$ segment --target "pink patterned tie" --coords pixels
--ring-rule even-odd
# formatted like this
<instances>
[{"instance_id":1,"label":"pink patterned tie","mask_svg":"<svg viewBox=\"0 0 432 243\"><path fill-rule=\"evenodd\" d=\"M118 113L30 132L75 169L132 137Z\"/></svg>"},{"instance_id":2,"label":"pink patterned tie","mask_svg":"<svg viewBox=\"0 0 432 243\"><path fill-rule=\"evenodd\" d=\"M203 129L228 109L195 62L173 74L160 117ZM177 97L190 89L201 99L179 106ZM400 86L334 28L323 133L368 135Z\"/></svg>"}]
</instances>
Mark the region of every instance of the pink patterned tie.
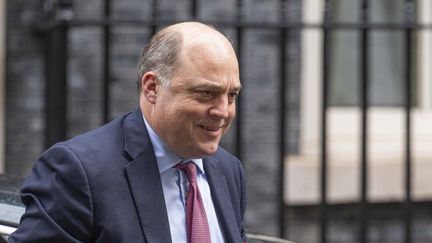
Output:
<instances>
[{"instance_id":1,"label":"pink patterned tie","mask_svg":"<svg viewBox=\"0 0 432 243\"><path fill-rule=\"evenodd\" d=\"M175 167L182 170L186 175L188 179L189 183L189 187L186 198L186 225L188 240L189 243L211 243L210 236L210 232L206 214L204 206L199 189L197 184L196 177L197 173L195 164L193 162L189 162L184 164L177 164Z\"/></svg>"}]
</instances>

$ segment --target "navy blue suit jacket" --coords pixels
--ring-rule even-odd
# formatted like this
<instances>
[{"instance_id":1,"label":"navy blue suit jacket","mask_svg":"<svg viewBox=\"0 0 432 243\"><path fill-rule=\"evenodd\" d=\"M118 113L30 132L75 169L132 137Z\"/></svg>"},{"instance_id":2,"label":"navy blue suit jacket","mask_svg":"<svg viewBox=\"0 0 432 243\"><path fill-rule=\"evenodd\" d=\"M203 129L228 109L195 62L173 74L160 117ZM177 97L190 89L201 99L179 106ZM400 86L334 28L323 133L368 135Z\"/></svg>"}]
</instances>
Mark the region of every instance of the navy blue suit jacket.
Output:
<instances>
[{"instance_id":1,"label":"navy blue suit jacket","mask_svg":"<svg viewBox=\"0 0 432 243\"><path fill-rule=\"evenodd\" d=\"M26 207L26 211L16 232L11 235L8 242L61 243L91 242L108 243L170 243L171 239L167 214L160 177L153 148L139 109L121 117L97 129L55 145L42 154L25 181L21 190L21 198ZM219 147L215 155L204 158L204 167L207 175L216 212L227 243L237 243L245 241L244 222L244 213L246 204L244 172L240 161Z\"/></svg>"}]
</instances>

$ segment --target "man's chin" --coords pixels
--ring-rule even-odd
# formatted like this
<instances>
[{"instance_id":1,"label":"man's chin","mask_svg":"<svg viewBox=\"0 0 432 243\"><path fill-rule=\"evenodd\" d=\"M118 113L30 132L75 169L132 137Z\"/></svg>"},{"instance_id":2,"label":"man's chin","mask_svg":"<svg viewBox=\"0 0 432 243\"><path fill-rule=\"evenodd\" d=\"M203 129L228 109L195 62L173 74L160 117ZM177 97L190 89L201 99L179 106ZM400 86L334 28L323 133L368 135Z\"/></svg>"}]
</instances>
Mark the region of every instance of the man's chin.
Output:
<instances>
[{"instance_id":1,"label":"man's chin","mask_svg":"<svg viewBox=\"0 0 432 243\"><path fill-rule=\"evenodd\" d=\"M208 146L202 147L202 148L200 152L201 155L199 157L201 158L213 155L216 153L218 146L219 145L211 145L213 146Z\"/></svg>"}]
</instances>

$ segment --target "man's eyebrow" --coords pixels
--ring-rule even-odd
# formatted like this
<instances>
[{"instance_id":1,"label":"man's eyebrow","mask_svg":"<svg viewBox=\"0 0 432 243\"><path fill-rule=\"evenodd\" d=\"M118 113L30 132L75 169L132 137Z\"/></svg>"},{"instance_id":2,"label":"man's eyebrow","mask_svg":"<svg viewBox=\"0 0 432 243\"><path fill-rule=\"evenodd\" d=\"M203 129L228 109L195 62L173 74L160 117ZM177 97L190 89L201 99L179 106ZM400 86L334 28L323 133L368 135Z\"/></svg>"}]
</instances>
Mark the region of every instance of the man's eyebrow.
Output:
<instances>
[{"instance_id":1,"label":"man's eyebrow","mask_svg":"<svg viewBox=\"0 0 432 243\"><path fill-rule=\"evenodd\" d=\"M220 90L224 89L224 84L218 83L208 82L205 82L197 84L193 84L192 83L191 88L195 89L200 88L206 88L216 90ZM241 91L239 90L243 87L240 85L235 85L235 86L231 88L231 90L236 91Z\"/></svg>"},{"instance_id":2,"label":"man's eyebrow","mask_svg":"<svg viewBox=\"0 0 432 243\"><path fill-rule=\"evenodd\" d=\"M242 85L240 83L239 85L235 85L233 89L233 90L238 92L242 89Z\"/></svg>"}]
</instances>

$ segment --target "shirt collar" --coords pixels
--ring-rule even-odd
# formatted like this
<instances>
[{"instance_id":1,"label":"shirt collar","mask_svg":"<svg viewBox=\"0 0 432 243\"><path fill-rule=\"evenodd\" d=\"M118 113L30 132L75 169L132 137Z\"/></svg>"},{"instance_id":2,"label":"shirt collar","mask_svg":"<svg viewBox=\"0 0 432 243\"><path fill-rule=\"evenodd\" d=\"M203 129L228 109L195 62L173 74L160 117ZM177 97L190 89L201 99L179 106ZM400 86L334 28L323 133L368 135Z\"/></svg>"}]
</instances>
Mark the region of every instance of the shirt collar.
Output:
<instances>
[{"instance_id":1,"label":"shirt collar","mask_svg":"<svg viewBox=\"0 0 432 243\"><path fill-rule=\"evenodd\" d=\"M164 143L156 133L151 127L143 115L144 122L149 134L151 142L153 146L158 166L159 170L159 173L162 173L176 165L177 163L191 161L195 163L198 169L198 174L205 174L204 170L203 163L202 159L193 159L181 158L174 153L175 152L170 151Z\"/></svg>"}]
</instances>

